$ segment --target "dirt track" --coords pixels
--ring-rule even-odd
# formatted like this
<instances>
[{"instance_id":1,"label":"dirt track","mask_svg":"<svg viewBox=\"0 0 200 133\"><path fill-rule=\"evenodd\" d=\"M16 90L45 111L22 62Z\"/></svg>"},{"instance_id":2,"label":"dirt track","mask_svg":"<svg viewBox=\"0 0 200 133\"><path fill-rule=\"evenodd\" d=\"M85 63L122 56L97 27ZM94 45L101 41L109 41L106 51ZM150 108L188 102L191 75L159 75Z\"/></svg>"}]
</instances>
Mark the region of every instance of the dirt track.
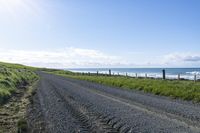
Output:
<instances>
[{"instance_id":1,"label":"dirt track","mask_svg":"<svg viewBox=\"0 0 200 133\"><path fill-rule=\"evenodd\" d=\"M85 132L153 132L151 133L160 132L200 132L200 105L182 101L172 100L165 97L156 96L149 94L145 94L141 92L124 90L105 86L85 81L76 80L39 72L41 78L37 92L37 96L39 101L44 120L46 133L62 133Z\"/></svg>"}]
</instances>

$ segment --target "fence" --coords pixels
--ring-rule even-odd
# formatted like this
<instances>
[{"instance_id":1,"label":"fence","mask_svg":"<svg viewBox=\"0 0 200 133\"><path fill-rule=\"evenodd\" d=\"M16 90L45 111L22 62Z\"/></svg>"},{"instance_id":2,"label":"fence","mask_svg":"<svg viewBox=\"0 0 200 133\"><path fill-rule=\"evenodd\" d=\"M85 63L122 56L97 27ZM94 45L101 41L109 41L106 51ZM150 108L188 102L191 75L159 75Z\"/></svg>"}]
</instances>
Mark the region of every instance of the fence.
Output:
<instances>
[{"instance_id":1,"label":"fence","mask_svg":"<svg viewBox=\"0 0 200 133\"><path fill-rule=\"evenodd\" d=\"M137 78L146 78L157 79L161 79L165 80L163 79L178 80L193 80L194 82L199 81L200 81L200 75L194 74L196 75L188 75L184 74L170 75L166 74L165 70L163 69L160 73L160 74L144 73L136 73L120 72L113 72L110 70L102 72L98 71L94 72L80 72L84 75L93 75L110 76L123 76Z\"/></svg>"}]
</instances>

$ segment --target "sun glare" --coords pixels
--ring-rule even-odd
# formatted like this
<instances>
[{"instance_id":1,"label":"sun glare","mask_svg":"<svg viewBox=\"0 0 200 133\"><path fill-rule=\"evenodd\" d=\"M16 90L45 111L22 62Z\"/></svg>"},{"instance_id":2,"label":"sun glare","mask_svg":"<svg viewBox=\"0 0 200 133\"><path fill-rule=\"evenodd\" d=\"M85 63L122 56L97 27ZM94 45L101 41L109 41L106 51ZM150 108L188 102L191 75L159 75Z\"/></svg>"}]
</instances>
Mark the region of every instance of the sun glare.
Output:
<instances>
[{"instance_id":1,"label":"sun glare","mask_svg":"<svg viewBox=\"0 0 200 133\"><path fill-rule=\"evenodd\" d=\"M6 13L8 16L9 14L16 17L16 15L20 9L22 9L24 6L24 0L0 0L0 12Z\"/></svg>"},{"instance_id":2,"label":"sun glare","mask_svg":"<svg viewBox=\"0 0 200 133\"><path fill-rule=\"evenodd\" d=\"M0 0L0 8L15 8L21 5L22 3L23 5L23 0Z\"/></svg>"},{"instance_id":3,"label":"sun glare","mask_svg":"<svg viewBox=\"0 0 200 133\"><path fill-rule=\"evenodd\" d=\"M35 3L34 1L30 0L0 0L0 12L4 12L2 13L6 14L4 13L8 14L6 13L10 14L15 17L19 17L19 13L21 16L21 14L26 13L30 13L34 14L37 10L38 8Z\"/></svg>"}]
</instances>

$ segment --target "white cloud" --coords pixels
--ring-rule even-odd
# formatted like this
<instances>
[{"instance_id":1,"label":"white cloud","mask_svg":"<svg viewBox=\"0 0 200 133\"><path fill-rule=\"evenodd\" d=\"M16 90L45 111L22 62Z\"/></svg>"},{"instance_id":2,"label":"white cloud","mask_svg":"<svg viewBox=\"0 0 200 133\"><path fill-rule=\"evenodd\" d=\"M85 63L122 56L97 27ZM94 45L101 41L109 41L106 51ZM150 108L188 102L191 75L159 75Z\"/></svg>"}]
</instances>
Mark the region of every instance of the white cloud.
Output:
<instances>
[{"instance_id":1,"label":"white cloud","mask_svg":"<svg viewBox=\"0 0 200 133\"><path fill-rule=\"evenodd\" d=\"M197 67L200 66L200 54L198 53L184 52L186 53L180 52L175 52L177 53L172 53L168 54L163 57L162 64L173 66L193 67Z\"/></svg>"},{"instance_id":2,"label":"white cloud","mask_svg":"<svg viewBox=\"0 0 200 133\"><path fill-rule=\"evenodd\" d=\"M88 49L83 49L70 47L70 48L61 49L45 51L35 51L15 50L0 50L0 60L3 61L8 62L19 63L27 65L43 67L59 68L80 67L115 67L127 65L128 63L125 61L120 57L116 56L108 55L100 51Z\"/></svg>"},{"instance_id":3,"label":"white cloud","mask_svg":"<svg viewBox=\"0 0 200 133\"><path fill-rule=\"evenodd\" d=\"M0 49L0 61L8 62L17 63L33 66L41 67L58 68L71 68L78 67L76 68L85 67L199 67L200 65L200 54L198 53L169 53L171 54L157 56L157 57L152 59L152 58L147 59L145 58L139 58L142 56L133 56L135 57L128 56L127 58L123 57L115 56L107 54L97 50L87 49L83 49L79 48L69 47L69 48L50 50L45 51L39 50L41 51L27 50L10 50ZM138 60L140 61L136 62L136 59Z\"/></svg>"},{"instance_id":4,"label":"white cloud","mask_svg":"<svg viewBox=\"0 0 200 133\"><path fill-rule=\"evenodd\" d=\"M200 55L189 55L191 56L186 56L184 59L184 61L188 61L195 62L200 61Z\"/></svg>"}]
</instances>

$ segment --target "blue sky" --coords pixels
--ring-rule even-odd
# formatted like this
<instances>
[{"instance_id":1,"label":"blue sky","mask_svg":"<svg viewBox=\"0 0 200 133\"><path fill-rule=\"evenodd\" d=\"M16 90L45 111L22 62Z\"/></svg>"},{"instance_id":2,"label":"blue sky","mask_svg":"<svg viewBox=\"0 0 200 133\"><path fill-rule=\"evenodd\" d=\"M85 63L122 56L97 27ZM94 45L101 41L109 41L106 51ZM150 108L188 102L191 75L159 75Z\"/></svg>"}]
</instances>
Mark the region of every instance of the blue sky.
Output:
<instances>
[{"instance_id":1,"label":"blue sky","mask_svg":"<svg viewBox=\"0 0 200 133\"><path fill-rule=\"evenodd\" d=\"M29 65L51 67L198 67L200 64L200 0L55 0L0 0L0 60L4 61L21 63Z\"/></svg>"}]
</instances>

